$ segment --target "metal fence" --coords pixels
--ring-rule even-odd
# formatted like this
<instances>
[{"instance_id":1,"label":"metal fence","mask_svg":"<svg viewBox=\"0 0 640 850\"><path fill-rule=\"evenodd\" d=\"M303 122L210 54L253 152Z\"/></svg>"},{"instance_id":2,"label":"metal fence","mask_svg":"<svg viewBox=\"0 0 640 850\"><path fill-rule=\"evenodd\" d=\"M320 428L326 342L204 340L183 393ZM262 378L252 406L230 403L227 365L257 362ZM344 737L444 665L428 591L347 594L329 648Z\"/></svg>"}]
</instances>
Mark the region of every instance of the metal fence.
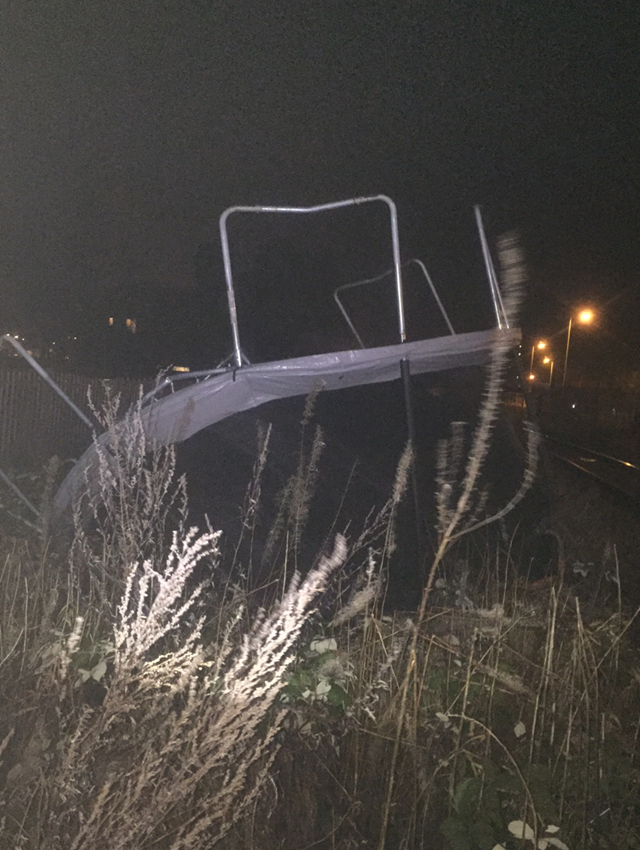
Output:
<instances>
[{"instance_id":1,"label":"metal fence","mask_svg":"<svg viewBox=\"0 0 640 850\"><path fill-rule=\"evenodd\" d=\"M90 430L41 377L27 367L1 366L0 371L0 467L8 469L31 470L37 469L53 455L65 459L79 456L88 446L92 438ZM121 411L137 400L141 385L140 380L124 379L101 379L49 369L49 373L71 400L93 420L94 416L89 412L88 397L90 392L93 403L99 410L109 397L114 398L119 395ZM96 421L96 430L101 430Z\"/></svg>"},{"instance_id":2,"label":"metal fence","mask_svg":"<svg viewBox=\"0 0 640 850\"><path fill-rule=\"evenodd\" d=\"M591 390L569 387L565 389L560 388L533 393L538 419L543 429L568 435L585 440L603 435L624 433L635 436L636 440L640 435L640 393L623 392L614 390ZM527 418L527 413L522 394L513 392L505 394L505 403L512 414Z\"/></svg>"}]
</instances>

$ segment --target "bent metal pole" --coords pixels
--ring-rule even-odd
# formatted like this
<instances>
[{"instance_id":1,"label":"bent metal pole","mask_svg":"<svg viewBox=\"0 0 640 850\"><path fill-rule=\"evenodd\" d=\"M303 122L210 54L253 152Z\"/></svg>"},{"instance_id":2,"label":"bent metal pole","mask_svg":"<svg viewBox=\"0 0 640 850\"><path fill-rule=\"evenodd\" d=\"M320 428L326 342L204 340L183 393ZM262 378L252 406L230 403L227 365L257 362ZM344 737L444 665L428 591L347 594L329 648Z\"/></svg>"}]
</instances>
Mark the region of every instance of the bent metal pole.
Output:
<instances>
[{"instance_id":1,"label":"bent metal pole","mask_svg":"<svg viewBox=\"0 0 640 850\"><path fill-rule=\"evenodd\" d=\"M395 273L399 336L401 344L406 342L406 330L399 244L399 234L396 204L387 195L380 195L360 197L336 202L308 207L262 206L234 206L225 210L220 217L219 225L225 273L230 322L232 327L235 367L240 368L242 364L242 356L240 342L236 301L232 273L227 225L227 220L232 213L286 213L309 214L373 202L384 202L389 208L391 229L394 271Z\"/></svg>"}]
</instances>

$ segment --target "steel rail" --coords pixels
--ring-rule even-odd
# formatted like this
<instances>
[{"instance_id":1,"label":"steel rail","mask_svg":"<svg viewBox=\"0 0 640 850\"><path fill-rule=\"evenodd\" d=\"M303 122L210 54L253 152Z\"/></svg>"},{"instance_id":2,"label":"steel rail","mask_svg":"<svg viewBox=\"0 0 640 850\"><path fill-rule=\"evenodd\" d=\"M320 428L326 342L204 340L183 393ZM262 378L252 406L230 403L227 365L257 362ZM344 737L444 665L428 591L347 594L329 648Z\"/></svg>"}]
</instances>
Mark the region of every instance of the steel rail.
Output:
<instances>
[{"instance_id":1,"label":"steel rail","mask_svg":"<svg viewBox=\"0 0 640 850\"><path fill-rule=\"evenodd\" d=\"M571 440L556 436L545 435L545 440L550 455L578 470L585 475L614 490L634 499L640 498L640 467L636 464L605 452L585 447Z\"/></svg>"}]
</instances>

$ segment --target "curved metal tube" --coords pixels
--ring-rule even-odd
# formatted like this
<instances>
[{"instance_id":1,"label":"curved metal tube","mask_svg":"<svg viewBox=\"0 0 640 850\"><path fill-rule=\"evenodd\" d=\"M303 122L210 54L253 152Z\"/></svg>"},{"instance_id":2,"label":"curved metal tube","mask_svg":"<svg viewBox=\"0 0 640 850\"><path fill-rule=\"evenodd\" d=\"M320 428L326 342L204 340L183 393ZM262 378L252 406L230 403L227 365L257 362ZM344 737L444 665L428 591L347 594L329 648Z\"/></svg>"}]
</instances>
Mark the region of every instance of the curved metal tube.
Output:
<instances>
[{"instance_id":1,"label":"curved metal tube","mask_svg":"<svg viewBox=\"0 0 640 850\"><path fill-rule=\"evenodd\" d=\"M345 308L338 294L344 290L366 285L377 282L383 279L393 272L393 270L388 270L376 276L355 282L341 285L334 290L333 296L337 305L360 347L364 349L366 347ZM447 313L426 267L422 261L415 257L403 264L403 268L414 262L421 269L428 283L432 293L449 330L450 334L455 335L456 333L451 323Z\"/></svg>"},{"instance_id":2,"label":"curved metal tube","mask_svg":"<svg viewBox=\"0 0 640 850\"><path fill-rule=\"evenodd\" d=\"M360 197L341 201L307 207L265 206L233 206L225 210L220 217L219 224L225 273L229 312L233 338L235 366L241 368L242 362L236 302L232 274L227 225L227 220L231 214L240 212L249 213L287 213L308 214L342 208L372 202L381 201L389 206L398 313L398 322L400 342L406 342L406 330L404 310L404 299L401 274L397 209L392 199L385 195L380 195Z\"/></svg>"}]
</instances>

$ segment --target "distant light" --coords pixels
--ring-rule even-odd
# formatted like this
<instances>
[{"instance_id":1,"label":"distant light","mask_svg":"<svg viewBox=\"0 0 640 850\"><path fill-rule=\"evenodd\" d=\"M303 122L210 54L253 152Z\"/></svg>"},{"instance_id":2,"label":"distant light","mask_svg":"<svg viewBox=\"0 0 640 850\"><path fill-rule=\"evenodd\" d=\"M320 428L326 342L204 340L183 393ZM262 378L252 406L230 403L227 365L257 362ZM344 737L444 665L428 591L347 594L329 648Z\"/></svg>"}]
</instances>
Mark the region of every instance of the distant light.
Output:
<instances>
[{"instance_id":1,"label":"distant light","mask_svg":"<svg viewBox=\"0 0 640 850\"><path fill-rule=\"evenodd\" d=\"M136 333L137 329L137 324L136 319L127 318L125 322L126 326L131 333Z\"/></svg>"},{"instance_id":2,"label":"distant light","mask_svg":"<svg viewBox=\"0 0 640 850\"><path fill-rule=\"evenodd\" d=\"M113 326L114 322L114 318L113 317L109 317L108 320L108 324L109 326Z\"/></svg>"},{"instance_id":3,"label":"distant light","mask_svg":"<svg viewBox=\"0 0 640 850\"><path fill-rule=\"evenodd\" d=\"M547 345L546 341L545 341L542 340L537 343L537 348L540 350L542 350L547 347L545 346Z\"/></svg>"},{"instance_id":4,"label":"distant light","mask_svg":"<svg viewBox=\"0 0 640 850\"><path fill-rule=\"evenodd\" d=\"M549 356L545 356L543 359L543 364L548 364L551 362L551 358Z\"/></svg>"},{"instance_id":5,"label":"distant light","mask_svg":"<svg viewBox=\"0 0 640 850\"><path fill-rule=\"evenodd\" d=\"M594 311L590 309L583 309L578 315L578 321L583 324L589 324L594 320L595 316Z\"/></svg>"},{"instance_id":6,"label":"distant light","mask_svg":"<svg viewBox=\"0 0 640 850\"><path fill-rule=\"evenodd\" d=\"M190 368L185 366L172 366L172 371L176 372L185 373L186 373L190 372Z\"/></svg>"},{"instance_id":7,"label":"distant light","mask_svg":"<svg viewBox=\"0 0 640 850\"><path fill-rule=\"evenodd\" d=\"M576 408L576 404L574 402L571 406L572 409L575 409Z\"/></svg>"},{"instance_id":8,"label":"distant light","mask_svg":"<svg viewBox=\"0 0 640 850\"><path fill-rule=\"evenodd\" d=\"M530 381L534 381L536 376L532 373L531 372L528 376L528 380Z\"/></svg>"}]
</instances>

